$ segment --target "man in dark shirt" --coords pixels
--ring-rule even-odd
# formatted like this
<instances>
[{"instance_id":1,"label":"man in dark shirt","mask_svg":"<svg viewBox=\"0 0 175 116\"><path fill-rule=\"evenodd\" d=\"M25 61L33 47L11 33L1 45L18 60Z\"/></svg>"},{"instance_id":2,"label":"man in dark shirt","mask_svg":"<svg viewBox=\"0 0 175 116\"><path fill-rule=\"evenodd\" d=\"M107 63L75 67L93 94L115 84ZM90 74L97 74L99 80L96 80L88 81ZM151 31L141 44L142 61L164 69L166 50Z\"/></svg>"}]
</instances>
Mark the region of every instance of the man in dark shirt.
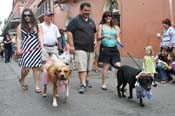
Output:
<instances>
[{"instance_id":1,"label":"man in dark shirt","mask_svg":"<svg viewBox=\"0 0 175 116\"><path fill-rule=\"evenodd\" d=\"M69 23L67 29L67 34L68 42L70 46L70 53L74 54L75 56L75 63L77 70L78 68L78 73L80 81L80 87L79 92L80 94L84 94L87 84L87 78L88 72L92 69L92 65L94 56L94 47L96 46L96 42L95 37L96 29L95 22L90 18L89 18L91 10L91 6L90 4L85 2L86 3L81 3L80 8L80 14L72 19Z\"/></svg>"},{"instance_id":2,"label":"man in dark shirt","mask_svg":"<svg viewBox=\"0 0 175 116\"><path fill-rule=\"evenodd\" d=\"M12 52L12 42L10 36L9 32L8 34L7 32L4 36L4 40L3 40L5 52L5 63L11 62L10 61L10 60Z\"/></svg>"}]
</instances>

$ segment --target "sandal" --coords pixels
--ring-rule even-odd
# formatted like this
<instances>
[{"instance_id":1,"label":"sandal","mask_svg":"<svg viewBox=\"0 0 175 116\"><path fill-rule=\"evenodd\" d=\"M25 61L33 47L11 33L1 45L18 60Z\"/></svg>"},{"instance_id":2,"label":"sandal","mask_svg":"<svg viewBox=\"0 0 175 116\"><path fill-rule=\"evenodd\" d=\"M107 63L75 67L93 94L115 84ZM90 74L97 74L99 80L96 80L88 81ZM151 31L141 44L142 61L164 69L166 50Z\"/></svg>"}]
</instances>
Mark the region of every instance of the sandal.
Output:
<instances>
[{"instance_id":1,"label":"sandal","mask_svg":"<svg viewBox=\"0 0 175 116\"><path fill-rule=\"evenodd\" d=\"M21 86L24 91L28 90L28 85L26 83L25 85L23 81L22 83L22 79L20 77L19 82Z\"/></svg>"},{"instance_id":2,"label":"sandal","mask_svg":"<svg viewBox=\"0 0 175 116\"><path fill-rule=\"evenodd\" d=\"M36 89L35 90L36 93L41 93L42 91L38 88Z\"/></svg>"},{"instance_id":3,"label":"sandal","mask_svg":"<svg viewBox=\"0 0 175 116\"><path fill-rule=\"evenodd\" d=\"M103 90L107 90L107 89L106 85L102 85L101 88Z\"/></svg>"}]
</instances>

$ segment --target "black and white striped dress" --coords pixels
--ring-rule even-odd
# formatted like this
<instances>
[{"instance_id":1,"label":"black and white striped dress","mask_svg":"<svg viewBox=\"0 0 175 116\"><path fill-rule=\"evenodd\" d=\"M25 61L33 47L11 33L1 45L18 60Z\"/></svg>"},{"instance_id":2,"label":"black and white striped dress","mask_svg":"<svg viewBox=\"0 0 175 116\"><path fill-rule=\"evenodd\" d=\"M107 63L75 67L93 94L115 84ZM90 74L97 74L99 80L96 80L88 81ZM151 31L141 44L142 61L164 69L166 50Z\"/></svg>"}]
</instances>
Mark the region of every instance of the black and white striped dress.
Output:
<instances>
[{"instance_id":1,"label":"black and white striped dress","mask_svg":"<svg viewBox=\"0 0 175 116\"><path fill-rule=\"evenodd\" d=\"M41 60L42 55L41 54L42 52L40 46L40 42L38 36L37 28L34 27L32 31L30 32L27 31L23 29L21 30L22 36L21 34L22 38L21 48L22 52L21 63L20 62L21 67L29 67L27 68L39 67L41 66L42 58Z\"/></svg>"}]
</instances>

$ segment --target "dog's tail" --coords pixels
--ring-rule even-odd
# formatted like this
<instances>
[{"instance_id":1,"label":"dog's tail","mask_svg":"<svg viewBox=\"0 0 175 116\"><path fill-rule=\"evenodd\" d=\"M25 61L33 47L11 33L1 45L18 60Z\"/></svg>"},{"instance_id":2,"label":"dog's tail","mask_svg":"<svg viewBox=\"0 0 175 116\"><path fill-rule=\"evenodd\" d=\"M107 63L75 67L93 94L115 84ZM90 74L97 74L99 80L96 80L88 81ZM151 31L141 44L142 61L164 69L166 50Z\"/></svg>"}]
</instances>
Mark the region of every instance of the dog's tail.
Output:
<instances>
[{"instance_id":1,"label":"dog's tail","mask_svg":"<svg viewBox=\"0 0 175 116\"><path fill-rule=\"evenodd\" d=\"M111 57L110 62L111 66L117 69L121 68L119 67L121 66L116 66L113 61Z\"/></svg>"}]
</instances>

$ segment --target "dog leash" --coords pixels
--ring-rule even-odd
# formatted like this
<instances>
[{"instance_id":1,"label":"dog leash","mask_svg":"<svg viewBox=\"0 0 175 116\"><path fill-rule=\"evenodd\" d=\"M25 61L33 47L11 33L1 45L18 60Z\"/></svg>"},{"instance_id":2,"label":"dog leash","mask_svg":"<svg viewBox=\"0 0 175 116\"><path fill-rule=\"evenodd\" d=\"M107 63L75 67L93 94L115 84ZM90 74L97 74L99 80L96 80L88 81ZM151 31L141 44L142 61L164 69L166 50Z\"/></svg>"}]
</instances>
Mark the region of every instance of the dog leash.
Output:
<instances>
[{"instance_id":1,"label":"dog leash","mask_svg":"<svg viewBox=\"0 0 175 116\"><path fill-rule=\"evenodd\" d=\"M120 47L124 49L129 56L137 66L141 71L142 69L140 66L133 57L127 49L126 49L122 43L118 41L117 43Z\"/></svg>"},{"instance_id":2,"label":"dog leash","mask_svg":"<svg viewBox=\"0 0 175 116\"><path fill-rule=\"evenodd\" d=\"M39 48L42 48L39 46L37 47L36 47L32 49L25 51L21 52L23 53L16 52L16 55L20 55L24 54L29 53Z\"/></svg>"}]
</instances>

